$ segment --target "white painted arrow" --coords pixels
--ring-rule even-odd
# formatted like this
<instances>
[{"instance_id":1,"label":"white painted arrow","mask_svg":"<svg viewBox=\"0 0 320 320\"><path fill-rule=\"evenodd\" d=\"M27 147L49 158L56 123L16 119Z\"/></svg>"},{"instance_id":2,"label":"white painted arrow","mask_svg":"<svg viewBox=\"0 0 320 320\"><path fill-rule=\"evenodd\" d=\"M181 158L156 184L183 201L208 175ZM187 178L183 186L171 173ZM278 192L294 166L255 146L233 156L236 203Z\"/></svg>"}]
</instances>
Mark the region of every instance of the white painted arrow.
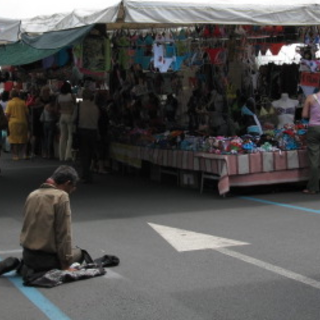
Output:
<instances>
[{"instance_id":1,"label":"white painted arrow","mask_svg":"<svg viewBox=\"0 0 320 320\"><path fill-rule=\"evenodd\" d=\"M237 241L229 239L198 233L180 229L178 229L156 224L148 223L151 227L173 246L176 250L180 252L185 251L191 251L209 249L217 249L223 247L249 245L249 243Z\"/></svg>"},{"instance_id":2,"label":"white painted arrow","mask_svg":"<svg viewBox=\"0 0 320 320\"><path fill-rule=\"evenodd\" d=\"M248 243L209 235L170 227L151 223L147 223L172 246L179 252L200 250L211 249L242 261L259 267L285 277L302 283L320 290L320 282L277 266L268 263L251 257L225 248L232 246L250 245Z\"/></svg>"}]
</instances>

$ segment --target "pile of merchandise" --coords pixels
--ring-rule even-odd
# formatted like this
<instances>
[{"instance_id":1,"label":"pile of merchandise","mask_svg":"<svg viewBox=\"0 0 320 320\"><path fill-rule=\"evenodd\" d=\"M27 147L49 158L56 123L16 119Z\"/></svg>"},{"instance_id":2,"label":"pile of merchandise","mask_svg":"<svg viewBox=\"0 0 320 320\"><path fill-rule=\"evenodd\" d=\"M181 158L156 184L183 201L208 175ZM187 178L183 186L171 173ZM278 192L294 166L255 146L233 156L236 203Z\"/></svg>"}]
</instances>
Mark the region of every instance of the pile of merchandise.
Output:
<instances>
[{"instance_id":1,"label":"pile of merchandise","mask_svg":"<svg viewBox=\"0 0 320 320\"><path fill-rule=\"evenodd\" d=\"M241 137L237 136L230 137L218 136L214 137L205 135L200 132L193 133L183 130L167 131L160 134L152 134L151 131L143 129L132 129L128 130L124 127L118 127L113 129L114 137L117 137L117 142L146 147L151 148L204 152L219 154L242 154L258 152L270 152L278 150L282 150L286 151L304 149L306 146L306 136L308 125L305 121L292 125L288 125L281 129L276 129L265 131L263 135L251 135L247 134Z\"/></svg>"}]
</instances>

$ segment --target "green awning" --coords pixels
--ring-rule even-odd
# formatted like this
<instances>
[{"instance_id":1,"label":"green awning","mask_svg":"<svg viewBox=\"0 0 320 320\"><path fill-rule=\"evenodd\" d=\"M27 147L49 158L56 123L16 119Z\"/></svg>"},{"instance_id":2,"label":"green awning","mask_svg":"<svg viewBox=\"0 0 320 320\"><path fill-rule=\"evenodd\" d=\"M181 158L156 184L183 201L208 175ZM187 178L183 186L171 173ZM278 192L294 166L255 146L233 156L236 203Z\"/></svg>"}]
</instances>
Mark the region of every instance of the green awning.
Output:
<instances>
[{"instance_id":1,"label":"green awning","mask_svg":"<svg viewBox=\"0 0 320 320\"><path fill-rule=\"evenodd\" d=\"M69 30L51 32L45 33L39 36L33 37L24 34L19 42L0 46L0 66L7 65L15 66L20 65L29 64L53 55L62 49L68 46L81 42L94 26L92 25Z\"/></svg>"},{"instance_id":2,"label":"green awning","mask_svg":"<svg viewBox=\"0 0 320 320\"><path fill-rule=\"evenodd\" d=\"M17 43L0 46L0 66L9 65L15 66L20 65L28 64L42 59L52 55L61 50L61 48L48 50L40 49L36 49L29 46L21 42L15 42Z\"/></svg>"},{"instance_id":3,"label":"green awning","mask_svg":"<svg viewBox=\"0 0 320 320\"><path fill-rule=\"evenodd\" d=\"M38 36L31 36L27 34L21 34L21 41L30 46L37 49L53 49L62 48L81 42L85 37L92 29L95 26L93 25L86 26L67 30L60 31L48 32Z\"/></svg>"}]
</instances>

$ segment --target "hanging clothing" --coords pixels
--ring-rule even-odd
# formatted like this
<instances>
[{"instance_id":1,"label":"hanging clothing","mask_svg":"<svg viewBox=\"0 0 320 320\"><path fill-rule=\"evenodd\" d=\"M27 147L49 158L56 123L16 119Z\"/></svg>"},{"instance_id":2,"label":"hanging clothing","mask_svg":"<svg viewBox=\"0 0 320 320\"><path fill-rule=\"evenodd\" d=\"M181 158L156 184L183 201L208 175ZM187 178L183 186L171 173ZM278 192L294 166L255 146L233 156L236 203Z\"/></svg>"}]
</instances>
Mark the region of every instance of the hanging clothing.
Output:
<instances>
[{"instance_id":1,"label":"hanging clothing","mask_svg":"<svg viewBox=\"0 0 320 320\"><path fill-rule=\"evenodd\" d=\"M116 41L117 45L119 48L119 52L118 61L120 65L123 69L129 69L130 66L129 61L130 63L129 49L130 41L126 36L122 36L121 38Z\"/></svg>"},{"instance_id":2,"label":"hanging clothing","mask_svg":"<svg viewBox=\"0 0 320 320\"><path fill-rule=\"evenodd\" d=\"M255 125L251 125L247 127L247 133L255 133L261 135L263 134L262 128L257 116L245 105L244 105L241 110L242 115L248 116L252 116L255 123Z\"/></svg>"},{"instance_id":3,"label":"hanging clothing","mask_svg":"<svg viewBox=\"0 0 320 320\"><path fill-rule=\"evenodd\" d=\"M163 44L155 43L153 45L153 55L154 53L153 62L154 68L159 70L160 73L164 73L167 72L170 66L173 61L173 58L167 58L165 54L165 48Z\"/></svg>"}]
</instances>

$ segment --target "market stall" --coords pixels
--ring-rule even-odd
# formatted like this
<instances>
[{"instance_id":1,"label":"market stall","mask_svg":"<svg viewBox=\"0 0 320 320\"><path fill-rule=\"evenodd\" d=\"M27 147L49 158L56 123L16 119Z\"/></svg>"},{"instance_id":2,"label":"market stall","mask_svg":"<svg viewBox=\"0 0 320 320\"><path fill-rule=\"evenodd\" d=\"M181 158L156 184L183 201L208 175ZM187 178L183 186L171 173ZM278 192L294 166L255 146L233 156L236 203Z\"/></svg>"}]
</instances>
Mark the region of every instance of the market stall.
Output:
<instances>
[{"instance_id":1,"label":"market stall","mask_svg":"<svg viewBox=\"0 0 320 320\"><path fill-rule=\"evenodd\" d=\"M221 194L228 192L231 186L277 183L306 179L307 173L304 138L308 128L306 123L301 123L301 109L306 95L312 93L319 84L319 72L316 53L319 49L320 37L315 13L319 10L317 5L306 0L275 3L260 1L253 9L251 4L244 0L230 1L155 1L115 0L105 5L103 1L95 0L89 10L85 4L72 2L62 5L58 14L50 14L47 9L40 6L33 11L33 16L26 16L23 11L3 11L1 17L15 22L20 21L17 38L20 42L1 48L0 65L6 64L19 67L19 74L0 86L7 86L8 82L25 90L46 81L54 91L66 77L74 86L74 93L84 84L98 93L103 90L107 93L102 103L107 111L109 124L108 128L111 148L110 155L115 160L140 169L143 160L161 168L173 168L172 172L182 181L181 174L200 173L200 190L205 179L210 177L218 180L218 187ZM275 62L257 66L257 56L269 54L277 57L283 46L293 46L299 59L295 57L283 64ZM37 71L33 73L30 64L33 60L37 65ZM8 28L2 39L9 41ZM125 27L134 23L139 25L131 29ZM121 25L116 28L109 27L116 22ZM49 23L43 24L43 18ZM18 65L23 62L23 69ZM34 35L35 31L43 33Z\"/></svg>"}]
</instances>

